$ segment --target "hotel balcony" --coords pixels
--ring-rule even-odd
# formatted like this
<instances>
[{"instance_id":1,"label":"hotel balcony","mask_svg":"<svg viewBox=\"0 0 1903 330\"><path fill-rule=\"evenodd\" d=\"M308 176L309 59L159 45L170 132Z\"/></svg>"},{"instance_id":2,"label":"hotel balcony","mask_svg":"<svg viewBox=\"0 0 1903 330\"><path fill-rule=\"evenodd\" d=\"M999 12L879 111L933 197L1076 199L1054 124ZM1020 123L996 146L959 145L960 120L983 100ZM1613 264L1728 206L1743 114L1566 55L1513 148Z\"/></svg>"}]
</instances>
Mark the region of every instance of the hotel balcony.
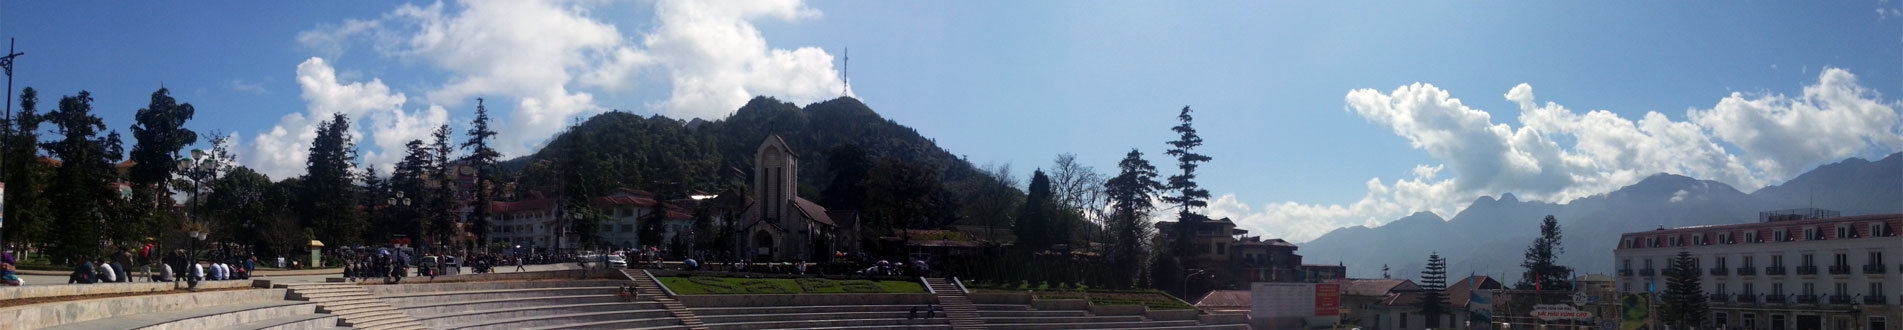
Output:
<instances>
[{"instance_id":1,"label":"hotel balcony","mask_svg":"<svg viewBox=\"0 0 1903 330\"><path fill-rule=\"evenodd\" d=\"M1848 265L1831 265L1828 270L1831 275L1846 275L1851 274L1851 267Z\"/></svg>"},{"instance_id":2,"label":"hotel balcony","mask_svg":"<svg viewBox=\"0 0 1903 330\"><path fill-rule=\"evenodd\" d=\"M1714 268L1710 268L1709 271L1710 275L1715 276L1724 276L1728 275L1729 268L1719 267Z\"/></svg>"},{"instance_id":3,"label":"hotel balcony","mask_svg":"<svg viewBox=\"0 0 1903 330\"><path fill-rule=\"evenodd\" d=\"M1829 295L1828 298L1829 303L1833 305L1847 305L1851 304L1853 300L1852 296L1846 295Z\"/></svg>"},{"instance_id":4,"label":"hotel balcony","mask_svg":"<svg viewBox=\"0 0 1903 330\"><path fill-rule=\"evenodd\" d=\"M1879 295L1867 295L1862 297L1863 299L1863 303L1867 305L1884 305L1888 303L1887 296Z\"/></svg>"},{"instance_id":5,"label":"hotel balcony","mask_svg":"<svg viewBox=\"0 0 1903 330\"><path fill-rule=\"evenodd\" d=\"M1709 302L1718 303L1724 303L1730 300L1731 295L1727 294L1719 293L1709 294Z\"/></svg>"},{"instance_id":6,"label":"hotel balcony","mask_svg":"<svg viewBox=\"0 0 1903 330\"><path fill-rule=\"evenodd\" d=\"M1647 269L1643 269L1639 270L1639 275L1642 276L1654 276L1656 273L1655 269L1649 268L1645 268Z\"/></svg>"},{"instance_id":7,"label":"hotel balcony","mask_svg":"<svg viewBox=\"0 0 1903 330\"><path fill-rule=\"evenodd\" d=\"M1757 274L1757 268L1753 267L1745 266L1747 267L1741 267L1737 268L1737 274L1741 276L1752 276Z\"/></svg>"},{"instance_id":8,"label":"hotel balcony","mask_svg":"<svg viewBox=\"0 0 1903 330\"><path fill-rule=\"evenodd\" d=\"M1880 264L1872 264L1868 265L1864 265L1863 270L1864 274L1884 274L1887 270L1887 266Z\"/></svg>"},{"instance_id":9,"label":"hotel balcony","mask_svg":"<svg viewBox=\"0 0 1903 330\"><path fill-rule=\"evenodd\" d=\"M1739 303L1754 303L1758 302L1758 295L1754 294L1743 293L1735 295L1735 300Z\"/></svg>"},{"instance_id":10,"label":"hotel balcony","mask_svg":"<svg viewBox=\"0 0 1903 330\"><path fill-rule=\"evenodd\" d=\"M1819 300L1819 295L1807 295L1801 294L1795 296L1796 300L1796 303L1803 304L1816 304Z\"/></svg>"},{"instance_id":11,"label":"hotel balcony","mask_svg":"<svg viewBox=\"0 0 1903 330\"><path fill-rule=\"evenodd\" d=\"M1633 276L1634 272L1633 270L1628 268L1629 269L1619 269L1618 271L1618 275L1621 276Z\"/></svg>"},{"instance_id":12,"label":"hotel balcony","mask_svg":"<svg viewBox=\"0 0 1903 330\"><path fill-rule=\"evenodd\" d=\"M1775 303L1780 304L1788 302L1786 295L1766 295L1763 300L1766 303Z\"/></svg>"},{"instance_id":13,"label":"hotel balcony","mask_svg":"<svg viewBox=\"0 0 1903 330\"><path fill-rule=\"evenodd\" d=\"M1766 266L1765 269L1765 275L1773 275L1777 276L1786 275L1787 268L1783 266Z\"/></svg>"},{"instance_id":14,"label":"hotel balcony","mask_svg":"<svg viewBox=\"0 0 1903 330\"><path fill-rule=\"evenodd\" d=\"M1817 275L1817 266L1800 266L1796 267L1796 273L1799 275ZM1772 275L1777 275L1776 273Z\"/></svg>"}]
</instances>

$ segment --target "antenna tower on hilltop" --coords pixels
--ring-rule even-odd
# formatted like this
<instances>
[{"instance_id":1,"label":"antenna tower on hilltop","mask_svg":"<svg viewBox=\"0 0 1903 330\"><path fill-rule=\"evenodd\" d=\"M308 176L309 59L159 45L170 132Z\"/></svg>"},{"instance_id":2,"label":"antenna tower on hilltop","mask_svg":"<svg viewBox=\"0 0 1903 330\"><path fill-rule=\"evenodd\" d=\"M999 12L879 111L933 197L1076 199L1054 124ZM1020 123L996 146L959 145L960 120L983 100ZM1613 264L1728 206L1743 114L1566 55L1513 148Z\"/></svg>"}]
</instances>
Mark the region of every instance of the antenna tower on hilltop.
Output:
<instances>
[{"instance_id":1,"label":"antenna tower on hilltop","mask_svg":"<svg viewBox=\"0 0 1903 330\"><path fill-rule=\"evenodd\" d=\"M843 55L841 75L842 83L843 83L841 97L851 96L850 80L849 79L849 62L850 58L849 53L849 48L845 48Z\"/></svg>"}]
</instances>

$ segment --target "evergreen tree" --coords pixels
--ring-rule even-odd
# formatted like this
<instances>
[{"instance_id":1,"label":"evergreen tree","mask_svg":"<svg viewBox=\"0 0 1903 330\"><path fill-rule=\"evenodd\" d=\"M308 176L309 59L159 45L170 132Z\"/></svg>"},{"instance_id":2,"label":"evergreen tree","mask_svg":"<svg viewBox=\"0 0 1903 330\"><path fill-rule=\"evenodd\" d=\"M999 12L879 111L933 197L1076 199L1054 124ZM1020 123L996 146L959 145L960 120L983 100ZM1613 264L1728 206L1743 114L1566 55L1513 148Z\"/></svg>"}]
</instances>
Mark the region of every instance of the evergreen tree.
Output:
<instances>
[{"instance_id":1,"label":"evergreen tree","mask_svg":"<svg viewBox=\"0 0 1903 330\"><path fill-rule=\"evenodd\" d=\"M1140 151L1132 149L1118 165L1120 173L1104 183L1104 190L1111 205L1108 228L1112 237L1109 256L1115 271L1128 271L1130 276L1121 276L1116 279L1124 282L1114 284L1121 288L1133 288L1146 260L1146 245L1153 231L1148 220L1155 207L1150 199L1161 189L1161 184L1155 179L1158 175L1156 168L1143 158Z\"/></svg>"},{"instance_id":2,"label":"evergreen tree","mask_svg":"<svg viewBox=\"0 0 1903 330\"><path fill-rule=\"evenodd\" d=\"M186 146L196 143L198 139L197 133L184 127L185 123L193 118L196 109L189 103L179 104L164 87L151 94L149 105L135 113L135 123L130 130L136 142L130 153L130 159L135 163L128 171L128 180L133 190L133 207L127 215L132 221L131 225L122 227L135 229L139 232L131 237L152 237L165 228L176 228L170 222L173 207L172 192L167 187L178 164L178 151Z\"/></svg>"},{"instance_id":3,"label":"evergreen tree","mask_svg":"<svg viewBox=\"0 0 1903 330\"><path fill-rule=\"evenodd\" d=\"M1667 281L1667 287L1661 297L1664 302L1660 309L1660 317L1677 328L1683 329L1696 326L1703 327L1708 308L1706 296L1701 287L1701 271L1698 264L1698 259L1685 251L1681 251L1670 261L1670 267L1664 270Z\"/></svg>"},{"instance_id":4,"label":"evergreen tree","mask_svg":"<svg viewBox=\"0 0 1903 330\"><path fill-rule=\"evenodd\" d=\"M1177 140L1167 142L1171 147L1165 153L1176 158L1181 173L1168 177L1166 184L1167 189L1178 193L1173 196L1162 196L1163 202L1179 205L1177 226L1171 235L1171 254L1183 259L1183 267L1196 268L1195 258L1201 250L1194 246L1195 229L1209 218L1205 215L1198 213L1198 209L1205 208L1210 195L1208 191L1200 188L1196 181L1195 170L1203 163L1213 159L1208 156L1196 153L1194 149L1204 143L1192 125L1191 109L1185 105L1177 117L1181 123L1171 129L1179 135Z\"/></svg>"},{"instance_id":5,"label":"evergreen tree","mask_svg":"<svg viewBox=\"0 0 1903 330\"><path fill-rule=\"evenodd\" d=\"M8 227L4 242L32 244L52 235L48 233L52 221L46 215L50 204L43 194L46 190L52 168L47 163L40 160L39 125L45 119L37 113L37 91L29 87L21 91L20 110L14 117L8 119L16 128L5 140L5 148L0 148L0 152L4 152L5 171L4 181L9 189L4 196L5 223Z\"/></svg>"},{"instance_id":6,"label":"evergreen tree","mask_svg":"<svg viewBox=\"0 0 1903 330\"><path fill-rule=\"evenodd\" d=\"M1527 250L1524 254L1524 260L1521 265L1524 270L1523 276L1520 282L1516 284L1516 289L1523 290L1550 289L1556 290L1567 289L1571 287L1572 268L1557 264L1557 259L1565 250L1560 246L1561 238L1561 228L1554 216L1548 215L1543 219L1540 229L1541 234Z\"/></svg>"},{"instance_id":7,"label":"evergreen tree","mask_svg":"<svg viewBox=\"0 0 1903 330\"><path fill-rule=\"evenodd\" d=\"M822 194L820 202L829 209L840 210L860 210L866 197L866 192L864 184L868 177L871 165L870 160L864 149L855 144L840 144L827 151L827 164L833 176L831 181Z\"/></svg>"},{"instance_id":8,"label":"evergreen tree","mask_svg":"<svg viewBox=\"0 0 1903 330\"><path fill-rule=\"evenodd\" d=\"M61 162L47 191L48 199L59 201L51 207L54 221L50 227L54 245L47 251L53 259L69 261L99 256L102 241L112 238L108 229L119 213L113 207L123 204L111 184L117 180L113 167L123 152L118 134L114 132L103 137L98 134L106 128L100 118L92 114L90 93L82 91L75 96L62 97L58 110L48 113L46 119L62 139L41 145Z\"/></svg>"},{"instance_id":9,"label":"evergreen tree","mask_svg":"<svg viewBox=\"0 0 1903 330\"><path fill-rule=\"evenodd\" d=\"M1019 245L1034 251L1048 249L1053 242L1050 223L1052 218L1050 181L1047 175L1041 170L1035 170L1028 186L1026 200L1019 210L1014 229Z\"/></svg>"},{"instance_id":10,"label":"evergreen tree","mask_svg":"<svg viewBox=\"0 0 1903 330\"><path fill-rule=\"evenodd\" d=\"M1426 267L1422 272L1420 285L1422 292L1421 297L1417 305L1421 313L1426 317L1428 328L1439 327L1441 316L1449 313L1451 309L1445 292L1446 282L1445 260L1436 253L1431 254Z\"/></svg>"},{"instance_id":11,"label":"evergreen tree","mask_svg":"<svg viewBox=\"0 0 1903 330\"><path fill-rule=\"evenodd\" d=\"M421 195L418 201L428 205L425 211L430 219L428 228L430 237L435 238L439 244L451 244L461 238L452 238L459 233L455 228L457 221L457 178L451 156L456 148L449 140L452 134L450 127L446 124L439 126L432 135L434 141L428 149L434 153L422 174L424 177L423 188L429 192Z\"/></svg>"},{"instance_id":12,"label":"evergreen tree","mask_svg":"<svg viewBox=\"0 0 1903 330\"><path fill-rule=\"evenodd\" d=\"M395 216L392 223L395 233L406 235L417 242L430 242L435 245L444 244L437 239L444 228L437 228L434 219L432 196L435 192L425 187L425 182L434 166L434 148L426 146L421 139L409 141L405 145L405 157L394 166L391 175L387 181L390 192L402 192L405 198L410 200L410 204L394 206L390 212ZM403 204L400 199L397 204Z\"/></svg>"},{"instance_id":13,"label":"evergreen tree","mask_svg":"<svg viewBox=\"0 0 1903 330\"><path fill-rule=\"evenodd\" d=\"M478 99L477 115L467 133L469 138L461 146L465 149L470 149L470 153L463 158L467 165L475 169L475 203L468 217L473 225L472 231L477 233L477 242L488 242L489 220L489 204L493 200L494 182L496 178L496 165L502 155L488 144L498 134L489 127L490 120L482 99Z\"/></svg>"},{"instance_id":14,"label":"evergreen tree","mask_svg":"<svg viewBox=\"0 0 1903 330\"><path fill-rule=\"evenodd\" d=\"M356 145L349 133L351 127L348 117L340 113L333 115L332 119L319 123L309 151L306 174L300 180L297 206L305 227L311 229L317 239L331 246L348 246L360 243L367 226L362 209L357 207L361 198L360 191L356 185L358 181Z\"/></svg>"}]
</instances>

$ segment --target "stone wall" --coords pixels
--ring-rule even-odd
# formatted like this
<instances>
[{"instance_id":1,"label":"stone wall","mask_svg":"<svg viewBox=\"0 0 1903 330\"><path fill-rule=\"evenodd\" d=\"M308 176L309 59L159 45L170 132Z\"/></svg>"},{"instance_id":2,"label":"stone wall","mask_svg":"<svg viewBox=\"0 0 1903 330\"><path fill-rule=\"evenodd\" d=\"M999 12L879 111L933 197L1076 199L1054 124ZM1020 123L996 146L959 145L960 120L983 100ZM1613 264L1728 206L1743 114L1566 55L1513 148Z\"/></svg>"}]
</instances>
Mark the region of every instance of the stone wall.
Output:
<instances>
[{"instance_id":1,"label":"stone wall","mask_svg":"<svg viewBox=\"0 0 1903 330\"><path fill-rule=\"evenodd\" d=\"M286 289L255 289L137 296L69 301L0 308L0 320L10 320L3 325L7 329L35 329L66 324L139 314L199 308L224 304L269 301L280 301L286 299ZM217 281L215 286L223 286L233 282L249 283L246 281ZM200 282L200 289L208 288L207 282Z\"/></svg>"},{"instance_id":2,"label":"stone wall","mask_svg":"<svg viewBox=\"0 0 1903 330\"><path fill-rule=\"evenodd\" d=\"M853 305L921 305L938 303L937 295L929 294L772 294L768 295L683 295L675 297L687 306L697 308L738 307L794 306Z\"/></svg>"}]
</instances>

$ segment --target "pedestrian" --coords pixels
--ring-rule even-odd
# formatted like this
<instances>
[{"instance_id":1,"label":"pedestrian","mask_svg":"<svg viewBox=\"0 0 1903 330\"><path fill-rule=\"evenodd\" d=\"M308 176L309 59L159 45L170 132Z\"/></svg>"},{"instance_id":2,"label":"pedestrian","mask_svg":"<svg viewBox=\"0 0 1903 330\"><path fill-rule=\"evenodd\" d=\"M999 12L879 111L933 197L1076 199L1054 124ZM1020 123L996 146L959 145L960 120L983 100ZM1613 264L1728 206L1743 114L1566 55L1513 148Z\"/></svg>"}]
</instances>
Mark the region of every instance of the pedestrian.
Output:
<instances>
[{"instance_id":1,"label":"pedestrian","mask_svg":"<svg viewBox=\"0 0 1903 330\"><path fill-rule=\"evenodd\" d=\"M92 263L86 260L81 260L77 265L76 263L73 273L69 277L69 284L90 284L95 282L95 276L94 278L95 269Z\"/></svg>"},{"instance_id":2,"label":"pedestrian","mask_svg":"<svg viewBox=\"0 0 1903 330\"><path fill-rule=\"evenodd\" d=\"M154 275L153 282L174 282L176 278L175 272L170 264L161 263L160 266L161 270L158 275Z\"/></svg>"},{"instance_id":3,"label":"pedestrian","mask_svg":"<svg viewBox=\"0 0 1903 330\"><path fill-rule=\"evenodd\" d=\"M190 273L187 275L188 289L193 292L199 291L196 287L199 281L201 281L205 275L205 269L197 260L190 260L190 264L188 268Z\"/></svg>"},{"instance_id":4,"label":"pedestrian","mask_svg":"<svg viewBox=\"0 0 1903 330\"><path fill-rule=\"evenodd\" d=\"M10 256L5 262L0 262L0 284L3 284L7 286L20 286L24 285L24 281L16 273L15 267L11 260Z\"/></svg>"},{"instance_id":5,"label":"pedestrian","mask_svg":"<svg viewBox=\"0 0 1903 330\"><path fill-rule=\"evenodd\" d=\"M516 271L520 272L525 271L524 263L524 259L520 257L516 257L518 258L515 258L516 263Z\"/></svg>"},{"instance_id":6,"label":"pedestrian","mask_svg":"<svg viewBox=\"0 0 1903 330\"><path fill-rule=\"evenodd\" d=\"M117 282L117 273L110 264L103 258L98 260L99 282L108 283Z\"/></svg>"}]
</instances>

